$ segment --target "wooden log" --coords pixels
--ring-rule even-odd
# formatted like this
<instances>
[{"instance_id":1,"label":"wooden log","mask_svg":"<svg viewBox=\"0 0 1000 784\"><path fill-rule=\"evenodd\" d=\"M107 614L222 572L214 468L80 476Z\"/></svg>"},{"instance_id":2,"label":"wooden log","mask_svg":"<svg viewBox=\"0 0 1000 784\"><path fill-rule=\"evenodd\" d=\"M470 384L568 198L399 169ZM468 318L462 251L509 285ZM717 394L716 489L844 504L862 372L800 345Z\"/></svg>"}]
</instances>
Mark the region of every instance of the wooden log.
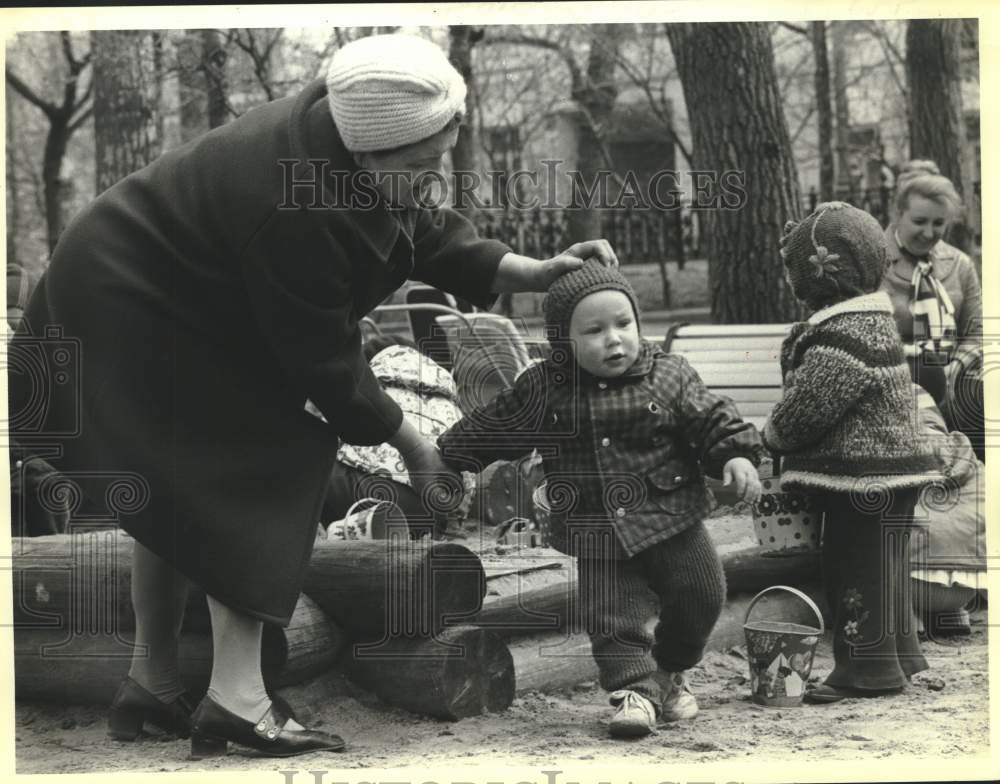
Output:
<instances>
[{"instance_id":1,"label":"wooden log","mask_svg":"<svg viewBox=\"0 0 1000 784\"><path fill-rule=\"evenodd\" d=\"M533 691L549 692L569 688L583 681L598 681L598 668L592 654L589 637L583 633L552 632L545 634L524 637L508 642L513 661L516 681L515 689L517 694Z\"/></svg>"},{"instance_id":2,"label":"wooden log","mask_svg":"<svg viewBox=\"0 0 1000 784\"><path fill-rule=\"evenodd\" d=\"M128 673L133 640L132 632L123 633L120 638L98 635L71 635L64 631L48 629L21 629L14 632L15 699L19 701L53 702L63 704L109 704L122 680ZM182 635L179 645L179 662L180 676L186 687L199 692L207 688L211 672L212 654L212 636L205 634L189 633Z\"/></svg>"},{"instance_id":3,"label":"wooden log","mask_svg":"<svg viewBox=\"0 0 1000 784\"><path fill-rule=\"evenodd\" d=\"M817 551L767 551L761 547L730 552L722 557L722 561L729 595L754 593L769 586L779 584L796 585L816 580L821 575L821 553Z\"/></svg>"},{"instance_id":4,"label":"wooden log","mask_svg":"<svg viewBox=\"0 0 1000 784\"><path fill-rule=\"evenodd\" d=\"M479 611L485 591L485 575L478 557L462 545L446 542L425 543L394 535L383 541L317 541L302 590L321 607L338 625L352 636L373 639L392 637L428 637L449 625L458 625Z\"/></svg>"},{"instance_id":5,"label":"wooden log","mask_svg":"<svg viewBox=\"0 0 1000 784\"><path fill-rule=\"evenodd\" d=\"M300 595L288 627L283 628L268 624L264 627L262 650L262 664L267 685L279 688L304 682L326 671L334 666L346 642L344 634L330 617L308 596Z\"/></svg>"},{"instance_id":6,"label":"wooden log","mask_svg":"<svg viewBox=\"0 0 1000 784\"><path fill-rule=\"evenodd\" d=\"M106 704L112 699L121 679L127 675L134 646L134 631L106 634L80 633L68 628L14 628L16 699L77 704ZM262 670L265 683L270 687L279 688L304 681L332 667L343 649L344 635L318 606L301 595L287 628L265 624L262 640ZM184 632L179 643L180 677L185 686L197 693L207 689L212 667L212 639L210 633Z\"/></svg>"},{"instance_id":7,"label":"wooden log","mask_svg":"<svg viewBox=\"0 0 1000 784\"><path fill-rule=\"evenodd\" d=\"M488 581L488 593L481 610L474 618L475 625L490 629L506 638L514 635L535 634L564 629L568 625L570 609L577 590L577 582L569 571L553 570L548 574L506 575L500 579ZM540 575L549 578L544 582L535 585L531 579ZM504 589L500 593L492 594L495 587Z\"/></svg>"},{"instance_id":8,"label":"wooden log","mask_svg":"<svg viewBox=\"0 0 1000 784\"><path fill-rule=\"evenodd\" d=\"M13 616L15 628L38 631L71 628L97 635L131 632L136 626L131 598L131 571L134 540L120 530L108 529L91 532L13 539ZM204 591L192 585L186 606L183 631L193 633L210 633L210 620Z\"/></svg>"},{"instance_id":9,"label":"wooden log","mask_svg":"<svg viewBox=\"0 0 1000 784\"><path fill-rule=\"evenodd\" d=\"M486 712L498 712L509 708L514 696L515 680L514 667L510 652L502 640L491 632L471 626L457 626L446 629L434 638L395 638L379 643L348 646L342 664L350 678L389 704L420 714L452 721Z\"/></svg>"}]
</instances>

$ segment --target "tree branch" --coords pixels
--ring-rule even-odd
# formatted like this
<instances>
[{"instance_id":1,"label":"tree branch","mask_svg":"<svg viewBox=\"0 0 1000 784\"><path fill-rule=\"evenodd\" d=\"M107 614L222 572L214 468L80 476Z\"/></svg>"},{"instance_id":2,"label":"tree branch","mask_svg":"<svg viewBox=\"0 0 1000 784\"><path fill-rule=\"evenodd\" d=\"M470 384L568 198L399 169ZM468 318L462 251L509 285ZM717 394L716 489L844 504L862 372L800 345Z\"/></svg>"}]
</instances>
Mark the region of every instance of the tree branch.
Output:
<instances>
[{"instance_id":1,"label":"tree branch","mask_svg":"<svg viewBox=\"0 0 1000 784\"><path fill-rule=\"evenodd\" d=\"M789 22L779 22L779 25L798 34L808 37L809 31L805 27L796 25Z\"/></svg>"},{"instance_id":2,"label":"tree branch","mask_svg":"<svg viewBox=\"0 0 1000 784\"><path fill-rule=\"evenodd\" d=\"M92 116L94 107L90 106L74 120L68 125L68 133L72 134Z\"/></svg>"},{"instance_id":3,"label":"tree branch","mask_svg":"<svg viewBox=\"0 0 1000 784\"><path fill-rule=\"evenodd\" d=\"M58 114L58 107L46 101L39 96L25 83L11 71L9 67L5 69L5 75L7 80L17 93L41 110L50 118Z\"/></svg>"},{"instance_id":4,"label":"tree branch","mask_svg":"<svg viewBox=\"0 0 1000 784\"><path fill-rule=\"evenodd\" d=\"M583 84L583 77L580 68L569 51L562 44L541 37L522 34L486 34L482 41L483 45L502 44L528 46L545 49L558 53L569 69L574 89Z\"/></svg>"},{"instance_id":5,"label":"tree branch","mask_svg":"<svg viewBox=\"0 0 1000 784\"><path fill-rule=\"evenodd\" d=\"M643 90L651 109L664 126L669 138L673 144L677 146L686 160L690 163L691 157L690 152L677 134L673 124L673 119L665 109L666 103L665 88L666 76L661 83L661 102L657 101L650 86L650 79L645 78L643 74L637 72L632 64L622 55L616 54L617 63L636 86Z\"/></svg>"},{"instance_id":6,"label":"tree branch","mask_svg":"<svg viewBox=\"0 0 1000 784\"><path fill-rule=\"evenodd\" d=\"M904 99L908 102L909 92L906 85L897 72L897 63L905 68L905 60L885 33L875 22L867 24L868 31L878 42L888 62L890 73Z\"/></svg>"}]
</instances>

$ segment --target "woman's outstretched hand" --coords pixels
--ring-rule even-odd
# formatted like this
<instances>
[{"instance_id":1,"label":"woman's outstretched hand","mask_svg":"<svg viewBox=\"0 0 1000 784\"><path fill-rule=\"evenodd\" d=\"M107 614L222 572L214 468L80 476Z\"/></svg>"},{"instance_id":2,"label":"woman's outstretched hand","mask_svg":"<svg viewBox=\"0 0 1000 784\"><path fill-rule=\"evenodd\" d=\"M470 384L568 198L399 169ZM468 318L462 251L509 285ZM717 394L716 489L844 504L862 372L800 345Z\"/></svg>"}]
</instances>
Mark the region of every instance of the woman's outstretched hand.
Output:
<instances>
[{"instance_id":1,"label":"woman's outstretched hand","mask_svg":"<svg viewBox=\"0 0 1000 784\"><path fill-rule=\"evenodd\" d=\"M597 239L573 244L563 252L552 258L540 261L532 258L512 253L506 254L501 260L491 289L497 293L512 293L528 291L542 292L547 290L553 281L564 274L580 267L586 259L595 258L607 266L619 267L619 261L609 242L603 239Z\"/></svg>"},{"instance_id":2,"label":"woman's outstretched hand","mask_svg":"<svg viewBox=\"0 0 1000 784\"><path fill-rule=\"evenodd\" d=\"M555 257L542 261L540 286L542 290L546 290L557 278L564 274L580 267L586 259L595 258L606 266L619 267L619 261L609 242L603 239L598 239L574 244Z\"/></svg>"}]
</instances>

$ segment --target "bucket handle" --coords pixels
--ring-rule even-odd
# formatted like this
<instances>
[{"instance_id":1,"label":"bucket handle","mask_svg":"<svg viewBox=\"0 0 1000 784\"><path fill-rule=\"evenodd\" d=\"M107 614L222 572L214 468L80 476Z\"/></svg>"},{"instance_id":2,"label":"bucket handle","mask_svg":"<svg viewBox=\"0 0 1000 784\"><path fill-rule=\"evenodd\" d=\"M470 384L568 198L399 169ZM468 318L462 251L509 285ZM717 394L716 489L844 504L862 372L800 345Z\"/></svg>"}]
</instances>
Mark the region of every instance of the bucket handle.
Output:
<instances>
[{"instance_id":1,"label":"bucket handle","mask_svg":"<svg viewBox=\"0 0 1000 784\"><path fill-rule=\"evenodd\" d=\"M350 517L354 513L356 509L364 504L371 504L375 509L384 504L389 504L393 503L385 499L380 499L372 497L362 497L353 503L345 513L344 518Z\"/></svg>"},{"instance_id":2,"label":"bucket handle","mask_svg":"<svg viewBox=\"0 0 1000 784\"><path fill-rule=\"evenodd\" d=\"M815 614L819 622L819 635L823 636L825 627L822 615L818 607L808 595L801 591L793 587L782 585L776 585L764 589L754 596L747 609L744 619L744 625L748 622L752 610L759 600L766 594L772 591L781 590L786 591L791 593L803 601Z\"/></svg>"}]
</instances>

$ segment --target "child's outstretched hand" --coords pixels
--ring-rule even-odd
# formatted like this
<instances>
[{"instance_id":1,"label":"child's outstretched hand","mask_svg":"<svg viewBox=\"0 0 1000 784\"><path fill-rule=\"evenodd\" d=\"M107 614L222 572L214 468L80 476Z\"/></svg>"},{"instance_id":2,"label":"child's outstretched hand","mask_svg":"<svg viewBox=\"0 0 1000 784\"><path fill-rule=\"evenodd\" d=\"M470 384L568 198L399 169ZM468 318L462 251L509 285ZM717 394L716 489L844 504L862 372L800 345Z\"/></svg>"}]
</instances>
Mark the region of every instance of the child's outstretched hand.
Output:
<instances>
[{"instance_id":1,"label":"child's outstretched hand","mask_svg":"<svg viewBox=\"0 0 1000 784\"><path fill-rule=\"evenodd\" d=\"M723 472L723 485L727 486L735 481L736 490L742 500L752 504L759 500L762 490L757 471L753 464L748 459L741 457L731 458L725 465Z\"/></svg>"}]
</instances>

